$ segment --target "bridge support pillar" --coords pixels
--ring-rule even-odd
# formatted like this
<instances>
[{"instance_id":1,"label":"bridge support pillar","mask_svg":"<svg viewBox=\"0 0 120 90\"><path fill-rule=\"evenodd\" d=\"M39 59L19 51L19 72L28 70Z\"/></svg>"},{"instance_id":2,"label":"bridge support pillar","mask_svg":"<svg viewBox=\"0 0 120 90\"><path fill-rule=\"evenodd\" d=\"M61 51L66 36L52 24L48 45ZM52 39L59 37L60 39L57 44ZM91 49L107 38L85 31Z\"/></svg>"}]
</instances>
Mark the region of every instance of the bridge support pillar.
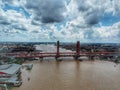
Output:
<instances>
[{"instance_id":1,"label":"bridge support pillar","mask_svg":"<svg viewBox=\"0 0 120 90\"><path fill-rule=\"evenodd\" d=\"M41 57L39 59L41 63L43 61L43 57Z\"/></svg>"},{"instance_id":2,"label":"bridge support pillar","mask_svg":"<svg viewBox=\"0 0 120 90\"><path fill-rule=\"evenodd\" d=\"M60 43L61 42L57 41L57 52L55 57L56 61L59 57L59 51Z\"/></svg>"},{"instance_id":3,"label":"bridge support pillar","mask_svg":"<svg viewBox=\"0 0 120 90\"><path fill-rule=\"evenodd\" d=\"M76 59L77 61L80 56L80 43L81 42L77 41L76 48L76 54L74 58L75 58L75 61Z\"/></svg>"}]
</instances>

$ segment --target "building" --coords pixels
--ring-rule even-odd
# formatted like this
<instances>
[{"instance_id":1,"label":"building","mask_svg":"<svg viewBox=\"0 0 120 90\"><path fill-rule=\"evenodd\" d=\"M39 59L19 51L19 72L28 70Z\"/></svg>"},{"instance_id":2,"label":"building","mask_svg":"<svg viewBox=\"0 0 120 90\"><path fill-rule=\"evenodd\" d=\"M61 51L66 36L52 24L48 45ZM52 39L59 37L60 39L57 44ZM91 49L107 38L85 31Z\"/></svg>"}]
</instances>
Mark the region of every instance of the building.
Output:
<instances>
[{"instance_id":1,"label":"building","mask_svg":"<svg viewBox=\"0 0 120 90\"><path fill-rule=\"evenodd\" d=\"M6 84L0 84L0 90L9 90Z\"/></svg>"},{"instance_id":2,"label":"building","mask_svg":"<svg viewBox=\"0 0 120 90\"><path fill-rule=\"evenodd\" d=\"M0 65L0 81L17 81L19 78L21 72L20 71L21 65L17 64L6 64L4 65Z\"/></svg>"}]
</instances>

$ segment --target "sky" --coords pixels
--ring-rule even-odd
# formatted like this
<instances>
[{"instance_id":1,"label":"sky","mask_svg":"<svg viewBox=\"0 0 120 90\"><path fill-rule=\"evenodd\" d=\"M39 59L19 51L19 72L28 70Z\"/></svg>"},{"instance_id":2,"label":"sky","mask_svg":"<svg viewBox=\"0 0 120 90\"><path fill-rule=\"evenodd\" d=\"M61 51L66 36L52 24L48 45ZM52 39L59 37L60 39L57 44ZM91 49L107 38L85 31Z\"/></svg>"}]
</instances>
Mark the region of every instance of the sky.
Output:
<instances>
[{"instance_id":1,"label":"sky","mask_svg":"<svg viewBox=\"0 0 120 90\"><path fill-rule=\"evenodd\" d=\"M78 41L88 43L120 43L120 0L0 0L0 42L55 42L58 40L62 42L74 42Z\"/></svg>"}]
</instances>

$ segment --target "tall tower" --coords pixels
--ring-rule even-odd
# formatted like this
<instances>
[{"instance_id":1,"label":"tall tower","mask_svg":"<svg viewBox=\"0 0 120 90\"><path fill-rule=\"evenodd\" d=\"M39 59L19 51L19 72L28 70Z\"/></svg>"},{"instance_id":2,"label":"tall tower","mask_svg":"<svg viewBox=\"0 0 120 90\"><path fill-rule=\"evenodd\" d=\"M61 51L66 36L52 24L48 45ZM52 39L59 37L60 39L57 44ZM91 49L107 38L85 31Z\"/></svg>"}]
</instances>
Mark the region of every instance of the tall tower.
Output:
<instances>
[{"instance_id":1,"label":"tall tower","mask_svg":"<svg viewBox=\"0 0 120 90\"><path fill-rule=\"evenodd\" d=\"M77 60L80 56L80 43L81 42L77 41L76 46L76 52L75 59Z\"/></svg>"},{"instance_id":2,"label":"tall tower","mask_svg":"<svg viewBox=\"0 0 120 90\"><path fill-rule=\"evenodd\" d=\"M60 43L61 42L57 41L57 50L55 60L56 58L56 61L59 56L59 51Z\"/></svg>"},{"instance_id":3,"label":"tall tower","mask_svg":"<svg viewBox=\"0 0 120 90\"><path fill-rule=\"evenodd\" d=\"M80 53L80 43L81 42L77 41L76 48L76 54L79 55Z\"/></svg>"}]
</instances>

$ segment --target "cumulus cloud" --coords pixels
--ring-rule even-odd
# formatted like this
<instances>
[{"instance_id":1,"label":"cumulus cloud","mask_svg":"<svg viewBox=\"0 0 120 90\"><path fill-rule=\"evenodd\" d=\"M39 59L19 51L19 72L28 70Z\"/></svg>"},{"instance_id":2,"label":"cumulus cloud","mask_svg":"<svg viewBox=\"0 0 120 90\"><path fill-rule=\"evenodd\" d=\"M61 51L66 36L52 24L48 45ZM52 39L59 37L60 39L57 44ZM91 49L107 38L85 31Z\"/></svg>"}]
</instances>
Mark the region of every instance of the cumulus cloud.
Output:
<instances>
[{"instance_id":1,"label":"cumulus cloud","mask_svg":"<svg viewBox=\"0 0 120 90\"><path fill-rule=\"evenodd\" d=\"M84 12L88 10L89 10L90 6L85 0L77 0L78 8L78 10Z\"/></svg>"},{"instance_id":2,"label":"cumulus cloud","mask_svg":"<svg viewBox=\"0 0 120 90\"><path fill-rule=\"evenodd\" d=\"M85 20L86 24L91 25L98 24L100 20L104 14L104 8L105 10L104 6L102 6L103 1L101 0L96 0L98 1L94 0L76 0L77 2L79 12L82 13Z\"/></svg>"},{"instance_id":3,"label":"cumulus cloud","mask_svg":"<svg viewBox=\"0 0 120 90\"><path fill-rule=\"evenodd\" d=\"M85 18L85 20L88 25L91 25L98 24L103 15L102 14L102 13L99 9L98 10L91 10L93 11L88 13L87 13L84 18ZM98 11L99 10L99 14Z\"/></svg>"},{"instance_id":4,"label":"cumulus cloud","mask_svg":"<svg viewBox=\"0 0 120 90\"><path fill-rule=\"evenodd\" d=\"M1 0L0 3L0 35L1 41L7 40L11 40L36 41L54 41L58 40L65 41L69 41L69 40L74 42L78 40L79 40L83 42L111 42L119 42L120 34L120 23L118 20L110 25L106 26L104 22L100 21L103 19L103 16L105 20L106 16L104 15L108 15L111 14L111 16L115 16L110 20L114 20L114 17L119 17L120 13L119 3L118 0ZM11 5L9 6L13 8L10 8L5 10L3 9L7 6L5 4ZM14 8L19 8L23 8L22 10L18 10ZM24 11L25 9L26 13ZM101 23L100 25L98 24ZM109 41L112 40L114 41Z\"/></svg>"},{"instance_id":5,"label":"cumulus cloud","mask_svg":"<svg viewBox=\"0 0 120 90\"><path fill-rule=\"evenodd\" d=\"M120 0L114 0L112 1L113 5L113 11L114 9L113 14L114 15L120 16Z\"/></svg>"},{"instance_id":6,"label":"cumulus cloud","mask_svg":"<svg viewBox=\"0 0 120 90\"><path fill-rule=\"evenodd\" d=\"M1 15L0 16L0 24L3 25L9 25L10 24L10 20L7 18Z\"/></svg>"},{"instance_id":7,"label":"cumulus cloud","mask_svg":"<svg viewBox=\"0 0 120 90\"><path fill-rule=\"evenodd\" d=\"M10 10L4 11L1 7L0 10L0 39L1 37L0 41L18 41L25 40L29 39L25 37L28 37L26 33L23 33L28 30L29 23L29 19L28 21L23 14L23 13L18 12L14 10Z\"/></svg>"},{"instance_id":8,"label":"cumulus cloud","mask_svg":"<svg viewBox=\"0 0 120 90\"><path fill-rule=\"evenodd\" d=\"M94 34L93 35L96 39L97 40L101 41L102 42L120 42L120 38L119 40L120 36L120 32L119 28L120 26L120 22L118 22L116 23L111 26L107 26L95 27L93 28Z\"/></svg>"},{"instance_id":9,"label":"cumulus cloud","mask_svg":"<svg viewBox=\"0 0 120 90\"><path fill-rule=\"evenodd\" d=\"M1 1L5 4L8 4L16 6L19 6L20 5L19 0L3 0Z\"/></svg>"},{"instance_id":10,"label":"cumulus cloud","mask_svg":"<svg viewBox=\"0 0 120 90\"><path fill-rule=\"evenodd\" d=\"M13 24L12 26L13 28L18 30L27 31L26 27L22 24Z\"/></svg>"},{"instance_id":11,"label":"cumulus cloud","mask_svg":"<svg viewBox=\"0 0 120 90\"><path fill-rule=\"evenodd\" d=\"M34 13L33 20L35 21L39 21L43 23L47 23L60 22L64 20L64 14L66 9L65 5L65 1L63 0L27 0L26 5L25 3L25 7L29 10L33 12L31 13Z\"/></svg>"}]
</instances>

